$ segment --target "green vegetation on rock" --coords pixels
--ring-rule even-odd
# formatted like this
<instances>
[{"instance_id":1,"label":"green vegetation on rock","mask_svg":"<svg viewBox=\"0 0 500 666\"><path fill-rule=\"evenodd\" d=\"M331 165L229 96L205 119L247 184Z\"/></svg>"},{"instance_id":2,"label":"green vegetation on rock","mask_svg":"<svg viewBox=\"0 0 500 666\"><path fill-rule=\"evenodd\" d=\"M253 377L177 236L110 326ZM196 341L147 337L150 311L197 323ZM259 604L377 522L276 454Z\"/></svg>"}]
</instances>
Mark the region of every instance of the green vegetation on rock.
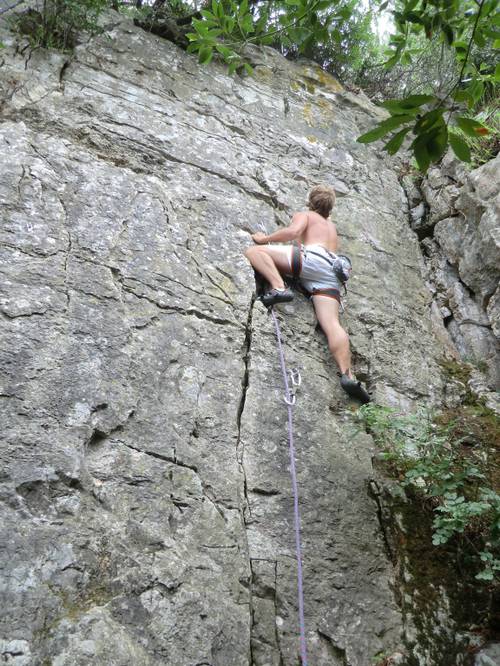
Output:
<instances>
[{"instance_id":1,"label":"green vegetation on rock","mask_svg":"<svg viewBox=\"0 0 500 666\"><path fill-rule=\"evenodd\" d=\"M33 46L58 49L64 51L71 51L76 44L78 33L84 32L95 34L102 31L98 20L104 10L110 6L108 0L40 0L24 12L16 13L9 16L9 21L12 28L17 31L28 36Z\"/></svg>"},{"instance_id":2,"label":"green vegetation on rock","mask_svg":"<svg viewBox=\"0 0 500 666\"><path fill-rule=\"evenodd\" d=\"M500 578L500 499L495 457L500 440L500 422L492 412L481 405L467 405L464 410L452 410L433 415L424 411L408 414L401 414L390 408L367 404L358 411L358 419L372 435L381 450L379 457L385 467L414 498L433 509L433 531L432 542L436 547L455 539L460 539L461 549L477 571L475 578L488 581Z\"/></svg>"}]
</instances>

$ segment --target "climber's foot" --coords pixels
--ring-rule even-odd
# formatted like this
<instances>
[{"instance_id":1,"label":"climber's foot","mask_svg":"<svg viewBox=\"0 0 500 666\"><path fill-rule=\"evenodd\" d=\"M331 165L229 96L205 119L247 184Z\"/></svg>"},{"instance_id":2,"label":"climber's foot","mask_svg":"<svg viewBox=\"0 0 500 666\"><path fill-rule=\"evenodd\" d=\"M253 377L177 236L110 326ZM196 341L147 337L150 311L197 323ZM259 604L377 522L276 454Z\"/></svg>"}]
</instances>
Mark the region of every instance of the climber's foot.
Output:
<instances>
[{"instance_id":1,"label":"climber's foot","mask_svg":"<svg viewBox=\"0 0 500 666\"><path fill-rule=\"evenodd\" d=\"M278 289L274 288L265 293L261 298L262 303L267 307L270 307L277 303L285 302L289 302L293 300L294 296L293 292L290 288Z\"/></svg>"},{"instance_id":2,"label":"climber's foot","mask_svg":"<svg viewBox=\"0 0 500 666\"><path fill-rule=\"evenodd\" d=\"M358 400L363 404L369 403L371 399L368 393L359 381L356 380L346 374L342 374L340 382L341 386L346 393L350 396Z\"/></svg>"}]
</instances>

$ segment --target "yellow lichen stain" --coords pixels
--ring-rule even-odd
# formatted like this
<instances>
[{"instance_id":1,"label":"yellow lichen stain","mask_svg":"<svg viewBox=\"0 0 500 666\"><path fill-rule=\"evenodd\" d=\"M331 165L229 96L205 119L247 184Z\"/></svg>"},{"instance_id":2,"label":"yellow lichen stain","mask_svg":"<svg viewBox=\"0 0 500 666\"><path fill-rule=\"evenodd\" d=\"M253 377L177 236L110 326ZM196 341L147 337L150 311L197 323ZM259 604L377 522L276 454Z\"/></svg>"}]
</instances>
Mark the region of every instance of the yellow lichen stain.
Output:
<instances>
[{"instance_id":1,"label":"yellow lichen stain","mask_svg":"<svg viewBox=\"0 0 500 666\"><path fill-rule=\"evenodd\" d=\"M301 90L302 86L296 81L291 81L290 84L290 89L295 92Z\"/></svg>"},{"instance_id":2,"label":"yellow lichen stain","mask_svg":"<svg viewBox=\"0 0 500 666\"><path fill-rule=\"evenodd\" d=\"M333 93L342 92L344 87L330 74L326 72L318 66L317 67L309 66L303 66L301 69L305 88L309 93L314 94L317 87L321 87L326 92Z\"/></svg>"},{"instance_id":3,"label":"yellow lichen stain","mask_svg":"<svg viewBox=\"0 0 500 666\"><path fill-rule=\"evenodd\" d=\"M266 66L260 65L258 65L258 66L254 68L254 72L255 76L263 80L264 80L268 81L272 79L273 75L272 69Z\"/></svg>"},{"instance_id":4,"label":"yellow lichen stain","mask_svg":"<svg viewBox=\"0 0 500 666\"><path fill-rule=\"evenodd\" d=\"M312 135L307 135L306 138L310 143L317 143L318 140L316 136Z\"/></svg>"},{"instance_id":5,"label":"yellow lichen stain","mask_svg":"<svg viewBox=\"0 0 500 666\"><path fill-rule=\"evenodd\" d=\"M313 111L311 103L305 103L303 109L303 115L306 123L311 127L314 125Z\"/></svg>"},{"instance_id":6,"label":"yellow lichen stain","mask_svg":"<svg viewBox=\"0 0 500 666\"><path fill-rule=\"evenodd\" d=\"M344 89L338 80L332 75L319 68L317 71L320 84L324 87L330 92L342 92Z\"/></svg>"},{"instance_id":7,"label":"yellow lichen stain","mask_svg":"<svg viewBox=\"0 0 500 666\"><path fill-rule=\"evenodd\" d=\"M317 104L321 111L322 116L325 124L328 126L334 117L334 108L329 100L323 98L317 99Z\"/></svg>"}]
</instances>

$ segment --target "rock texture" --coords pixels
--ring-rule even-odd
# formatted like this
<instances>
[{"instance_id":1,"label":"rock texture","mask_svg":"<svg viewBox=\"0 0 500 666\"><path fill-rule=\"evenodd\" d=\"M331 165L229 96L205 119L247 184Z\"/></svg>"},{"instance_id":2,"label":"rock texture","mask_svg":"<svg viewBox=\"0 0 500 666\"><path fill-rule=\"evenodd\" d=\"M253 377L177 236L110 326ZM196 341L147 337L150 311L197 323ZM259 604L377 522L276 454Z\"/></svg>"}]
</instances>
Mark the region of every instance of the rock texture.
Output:
<instances>
[{"instance_id":1,"label":"rock texture","mask_svg":"<svg viewBox=\"0 0 500 666\"><path fill-rule=\"evenodd\" d=\"M431 297L425 285L418 240L407 224L406 198L388 161L354 139L371 125L378 112L363 96L350 94L312 64L290 64L272 50L254 51L255 77L231 78L217 64L201 69L193 58L112 12L107 34L78 47L73 57L31 48L2 31L0 154L1 334L2 474L1 480L2 608L0 646L6 663L48 665L293 666L298 658L295 557L286 445L286 418L272 325L263 307L253 301L253 276L241 253L261 224L271 231L303 205L309 187L324 180L342 192L335 214L343 244L355 267L344 323L350 332L356 370L379 402L411 410L417 403L438 404L447 390L438 363L446 352L444 324L431 316ZM445 664L451 652L465 665L468 655L439 579L429 604L447 637L433 643L409 592L402 603L398 575L406 567L391 547L372 460L371 437L357 431L308 301L300 297L279 312L289 365L299 367L303 377L295 417L303 532L307 635L311 665L366 666L393 654L396 664ZM492 282L477 285L486 296Z\"/></svg>"},{"instance_id":2,"label":"rock texture","mask_svg":"<svg viewBox=\"0 0 500 666\"><path fill-rule=\"evenodd\" d=\"M500 367L498 342L500 335L500 187L498 176L500 165L500 156L469 173L452 155L447 155L440 168L432 168L421 184L421 196L414 186L408 188L409 203L411 208L412 226L421 239L427 262L430 289L434 292L437 311L461 357L477 366L484 374L491 391L500 389ZM491 406L498 408L498 398L490 397Z\"/></svg>"}]
</instances>

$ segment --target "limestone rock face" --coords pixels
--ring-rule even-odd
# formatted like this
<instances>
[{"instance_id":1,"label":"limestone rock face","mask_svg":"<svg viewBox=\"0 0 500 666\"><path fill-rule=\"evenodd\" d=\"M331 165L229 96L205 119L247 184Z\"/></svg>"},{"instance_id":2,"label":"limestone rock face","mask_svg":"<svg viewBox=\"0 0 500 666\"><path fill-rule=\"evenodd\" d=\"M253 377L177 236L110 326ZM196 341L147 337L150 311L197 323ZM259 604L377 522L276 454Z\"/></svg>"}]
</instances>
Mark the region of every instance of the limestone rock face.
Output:
<instances>
[{"instance_id":1,"label":"limestone rock face","mask_svg":"<svg viewBox=\"0 0 500 666\"><path fill-rule=\"evenodd\" d=\"M272 324L261 304L253 300L253 278L242 252L261 225L270 232L303 207L309 187L323 181L343 192L335 211L343 250L353 258L354 270L344 322L350 334L356 372L380 403L411 409L418 403L438 405L447 391L438 363L446 351L444 326L432 312L418 242L407 221L406 198L389 163L354 138L369 128L379 112L361 95L350 94L314 65L289 63L269 49L253 53L255 77L231 78L216 64L201 69L192 57L112 13L107 34L78 47L74 57L29 48L4 30L2 34L0 153L1 266L0 299L2 442L1 448L2 610L0 637L3 657L11 664L222 666L291 666L297 663L298 641L293 512L286 443L286 416ZM425 642L408 594L402 607L394 552L388 543L379 493L373 490L373 441L357 429L309 303L300 297L279 311L288 364L300 369L303 379L294 413L302 515L307 636L311 664L364 666L393 653L396 663L445 664L450 653L467 655L455 633L455 621L439 582L431 600L448 644ZM484 297L492 288L491 271L476 282Z\"/></svg>"},{"instance_id":2,"label":"limestone rock face","mask_svg":"<svg viewBox=\"0 0 500 666\"><path fill-rule=\"evenodd\" d=\"M499 180L500 156L471 172L466 172L463 167L452 155L447 155L441 167L430 170L421 187L424 200L420 203L428 212L412 223L413 229L423 237L423 245L429 271L429 278L436 295L436 300L447 329L462 358L480 365L485 373L491 390L500 388L500 368L498 348L500 312L499 307L500 259L500 184ZM409 197L413 196L413 190L409 191Z\"/></svg>"}]
</instances>

